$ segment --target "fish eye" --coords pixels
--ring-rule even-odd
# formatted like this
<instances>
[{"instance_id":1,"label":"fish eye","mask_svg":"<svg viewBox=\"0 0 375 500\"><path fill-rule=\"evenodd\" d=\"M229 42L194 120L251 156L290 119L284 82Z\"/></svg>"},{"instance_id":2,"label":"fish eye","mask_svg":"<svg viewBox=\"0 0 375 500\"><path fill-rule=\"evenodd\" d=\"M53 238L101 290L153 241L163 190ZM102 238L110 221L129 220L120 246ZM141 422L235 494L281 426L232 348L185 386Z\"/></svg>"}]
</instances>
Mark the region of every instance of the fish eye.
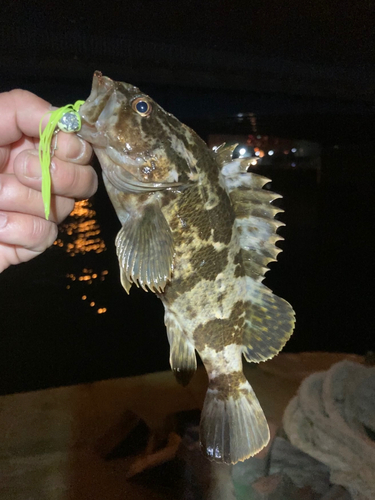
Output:
<instances>
[{"instance_id":1,"label":"fish eye","mask_svg":"<svg viewBox=\"0 0 375 500\"><path fill-rule=\"evenodd\" d=\"M136 111L139 115L144 116L149 116L152 110L152 107L150 103L144 98L141 97L136 99L132 102L132 107L134 111Z\"/></svg>"}]
</instances>

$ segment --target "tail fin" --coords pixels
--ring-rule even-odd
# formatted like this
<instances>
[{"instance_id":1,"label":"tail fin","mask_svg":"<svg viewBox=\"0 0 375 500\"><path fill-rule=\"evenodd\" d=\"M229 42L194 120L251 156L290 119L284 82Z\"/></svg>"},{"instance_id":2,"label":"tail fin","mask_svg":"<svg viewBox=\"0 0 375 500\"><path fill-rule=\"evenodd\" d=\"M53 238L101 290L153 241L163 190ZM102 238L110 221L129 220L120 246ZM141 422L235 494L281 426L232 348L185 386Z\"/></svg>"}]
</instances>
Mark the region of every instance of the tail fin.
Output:
<instances>
[{"instance_id":1,"label":"tail fin","mask_svg":"<svg viewBox=\"0 0 375 500\"><path fill-rule=\"evenodd\" d=\"M262 409L254 392L245 377L237 391L229 391L229 386L217 389L217 384L210 383L206 396L202 412L200 428L200 435L202 451L210 460L232 464L244 460L254 455L267 445L270 437L268 425Z\"/></svg>"}]
</instances>

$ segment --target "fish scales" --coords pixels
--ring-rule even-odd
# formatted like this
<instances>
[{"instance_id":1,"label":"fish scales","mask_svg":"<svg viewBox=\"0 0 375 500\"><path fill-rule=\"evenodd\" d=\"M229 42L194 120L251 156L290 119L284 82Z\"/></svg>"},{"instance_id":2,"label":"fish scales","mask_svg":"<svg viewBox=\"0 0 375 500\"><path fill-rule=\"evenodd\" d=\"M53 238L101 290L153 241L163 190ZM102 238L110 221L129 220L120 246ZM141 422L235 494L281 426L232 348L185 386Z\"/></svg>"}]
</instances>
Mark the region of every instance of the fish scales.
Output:
<instances>
[{"instance_id":1,"label":"fish scales","mask_svg":"<svg viewBox=\"0 0 375 500\"><path fill-rule=\"evenodd\" d=\"M281 210L270 203L281 196L262 189L269 179L247 172L247 162L232 159L233 148L223 145L212 152L195 133L134 86L114 81L95 72L92 92L80 110L83 125L79 135L91 143L100 162L107 191L122 224L116 243L122 285L128 293L133 283L156 293L163 303L165 310L165 321L170 348L170 363L178 382L187 385L197 367L195 350L199 353L208 374L209 383L201 417L200 434L202 450L209 458L218 462L235 463L254 455L268 443L269 431L266 419L254 392L242 371L242 354L247 361L258 362L271 358L280 351L292 333L294 325L294 313L290 304L272 293L262 282L269 262L275 260L280 250L275 244L281 237L275 232L282 224L273 218Z\"/></svg>"}]
</instances>

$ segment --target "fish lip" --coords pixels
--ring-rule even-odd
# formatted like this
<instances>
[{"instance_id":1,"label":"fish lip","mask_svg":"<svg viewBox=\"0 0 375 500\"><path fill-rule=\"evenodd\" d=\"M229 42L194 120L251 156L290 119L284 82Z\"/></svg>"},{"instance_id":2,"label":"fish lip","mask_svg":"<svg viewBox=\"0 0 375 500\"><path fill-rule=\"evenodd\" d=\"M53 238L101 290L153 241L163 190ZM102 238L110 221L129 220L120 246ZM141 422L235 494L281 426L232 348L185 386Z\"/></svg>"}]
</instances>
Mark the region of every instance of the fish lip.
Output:
<instances>
[{"instance_id":1,"label":"fish lip","mask_svg":"<svg viewBox=\"0 0 375 500\"><path fill-rule=\"evenodd\" d=\"M107 139L102 133L98 131L96 127L87 122L86 120L82 119L81 124L81 129L75 134L80 138L90 143L94 147L105 147L107 143Z\"/></svg>"},{"instance_id":2,"label":"fish lip","mask_svg":"<svg viewBox=\"0 0 375 500\"><path fill-rule=\"evenodd\" d=\"M93 77L91 93L85 102L91 102L101 95L104 95L114 90L115 86L115 82L111 79L109 77L103 76L102 72L97 69L94 73Z\"/></svg>"},{"instance_id":3,"label":"fish lip","mask_svg":"<svg viewBox=\"0 0 375 500\"><path fill-rule=\"evenodd\" d=\"M116 91L116 83L108 77L103 76L100 71L95 71L93 77L92 86L90 94L80 108L79 113L81 117L82 123L90 126L94 126L100 114L113 93ZM99 109L95 111L96 106L100 103Z\"/></svg>"}]
</instances>

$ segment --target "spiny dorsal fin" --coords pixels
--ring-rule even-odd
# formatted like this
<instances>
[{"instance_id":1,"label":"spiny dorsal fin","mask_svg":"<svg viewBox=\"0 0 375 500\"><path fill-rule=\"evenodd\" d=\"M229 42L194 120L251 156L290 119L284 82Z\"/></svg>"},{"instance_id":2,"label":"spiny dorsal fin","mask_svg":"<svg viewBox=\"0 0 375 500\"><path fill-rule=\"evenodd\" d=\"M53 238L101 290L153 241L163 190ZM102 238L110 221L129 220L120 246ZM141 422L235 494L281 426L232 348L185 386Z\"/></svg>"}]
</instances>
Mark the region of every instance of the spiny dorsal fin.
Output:
<instances>
[{"instance_id":1,"label":"spiny dorsal fin","mask_svg":"<svg viewBox=\"0 0 375 500\"><path fill-rule=\"evenodd\" d=\"M238 145L239 144L229 145L225 143L224 143L214 149L214 152L216 156L216 159L220 167L223 167L225 163L226 164L232 161L232 157L234 151Z\"/></svg>"},{"instance_id":2,"label":"spiny dorsal fin","mask_svg":"<svg viewBox=\"0 0 375 500\"><path fill-rule=\"evenodd\" d=\"M263 188L271 179L247 171L250 159L232 159L228 154L231 149L224 146L219 151L218 161L221 168L221 181L231 200L236 218L234 223L237 231L238 242L241 249L242 264L248 278L248 287L245 306L246 310L246 321L243 336L243 352L246 359L252 362L259 362L271 358L280 351L292 334L295 320L293 309L288 302L278 297L262 283L269 263L276 260L281 249L275 245L282 237L277 234L277 229L285 224L274 219L275 215L283 210L273 205L273 201L282 197Z\"/></svg>"},{"instance_id":3,"label":"spiny dorsal fin","mask_svg":"<svg viewBox=\"0 0 375 500\"><path fill-rule=\"evenodd\" d=\"M284 211L271 203L282 196L262 188L271 180L265 177L247 171L250 161L249 159L232 159L233 146L221 145L216 151L218 164L221 168L221 182L230 197L236 217L235 224L237 231L239 245L241 249L243 263L247 275L259 282L263 280L265 274L268 270L267 265L276 259L281 249L276 246L276 242L283 239L276 231L283 223L274 219L275 215Z\"/></svg>"}]
</instances>

